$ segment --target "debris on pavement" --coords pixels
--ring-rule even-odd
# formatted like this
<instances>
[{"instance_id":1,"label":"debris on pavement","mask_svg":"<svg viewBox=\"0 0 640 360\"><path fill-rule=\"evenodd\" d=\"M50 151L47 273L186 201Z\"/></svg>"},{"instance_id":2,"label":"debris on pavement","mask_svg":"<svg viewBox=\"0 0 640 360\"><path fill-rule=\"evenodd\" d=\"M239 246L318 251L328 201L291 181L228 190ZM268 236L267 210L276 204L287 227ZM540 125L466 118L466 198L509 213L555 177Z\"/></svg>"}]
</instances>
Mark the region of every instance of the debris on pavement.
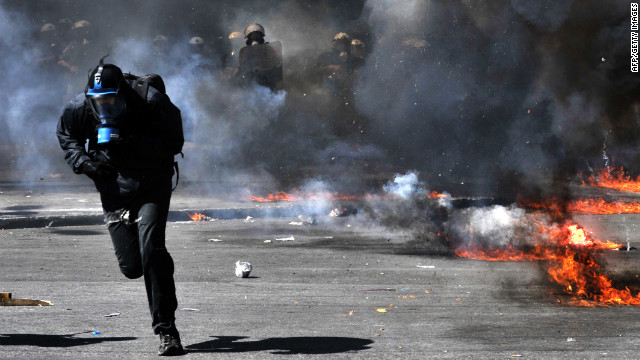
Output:
<instances>
[{"instance_id":1,"label":"debris on pavement","mask_svg":"<svg viewBox=\"0 0 640 360\"><path fill-rule=\"evenodd\" d=\"M106 317L115 317L121 315L121 313L117 312L115 313L111 313L103 316Z\"/></svg>"},{"instance_id":2,"label":"debris on pavement","mask_svg":"<svg viewBox=\"0 0 640 360\"><path fill-rule=\"evenodd\" d=\"M201 310L194 308L183 308L181 310L185 311L189 311L196 312Z\"/></svg>"},{"instance_id":3,"label":"debris on pavement","mask_svg":"<svg viewBox=\"0 0 640 360\"><path fill-rule=\"evenodd\" d=\"M263 241L265 242L263 243L271 243L272 241L268 239Z\"/></svg>"},{"instance_id":4,"label":"debris on pavement","mask_svg":"<svg viewBox=\"0 0 640 360\"><path fill-rule=\"evenodd\" d=\"M341 205L333 209L329 214L329 216L334 217L344 217L357 214L357 209L354 207L350 205L342 206Z\"/></svg>"},{"instance_id":5,"label":"debris on pavement","mask_svg":"<svg viewBox=\"0 0 640 360\"><path fill-rule=\"evenodd\" d=\"M350 310L348 314L342 314L339 316L344 317L352 316L355 312L354 310Z\"/></svg>"},{"instance_id":6,"label":"debris on pavement","mask_svg":"<svg viewBox=\"0 0 640 360\"><path fill-rule=\"evenodd\" d=\"M213 242L220 242L224 241L222 239L212 238L210 239L209 239L206 241Z\"/></svg>"},{"instance_id":7,"label":"debris on pavement","mask_svg":"<svg viewBox=\"0 0 640 360\"><path fill-rule=\"evenodd\" d=\"M432 265L415 265L419 268L424 268L433 269L436 267Z\"/></svg>"},{"instance_id":8,"label":"debris on pavement","mask_svg":"<svg viewBox=\"0 0 640 360\"><path fill-rule=\"evenodd\" d=\"M243 278L247 278L249 275L252 269L252 265L250 263L246 262L237 261L236 264L235 273L236 277Z\"/></svg>"},{"instance_id":9,"label":"debris on pavement","mask_svg":"<svg viewBox=\"0 0 640 360\"><path fill-rule=\"evenodd\" d=\"M382 291L396 291L396 289L390 288L376 288L372 289L360 289L360 291L365 292Z\"/></svg>"},{"instance_id":10,"label":"debris on pavement","mask_svg":"<svg viewBox=\"0 0 640 360\"><path fill-rule=\"evenodd\" d=\"M92 331L91 333L94 335L99 335L102 333L99 331Z\"/></svg>"},{"instance_id":11,"label":"debris on pavement","mask_svg":"<svg viewBox=\"0 0 640 360\"><path fill-rule=\"evenodd\" d=\"M250 223L248 222L252 223L255 222L254 218L250 216L247 216L244 221L245 222Z\"/></svg>"},{"instance_id":12,"label":"debris on pavement","mask_svg":"<svg viewBox=\"0 0 640 360\"><path fill-rule=\"evenodd\" d=\"M36 300L30 299L12 298L12 294L7 292L2 292L4 293L0 293L0 306L53 306L53 302L46 300Z\"/></svg>"},{"instance_id":13,"label":"debris on pavement","mask_svg":"<svg viewBox=\"0 0 640 360\"><path fill-rule=\"evenodd\" d=\"M279 241L293 241L295 240L293 236L288 236L290 237L281 238L277 238L274 240Z\"/></svg>"},{"instance_id":14,"label":"debris on pavement","mask_svg":"<svg viewBox=\"0 0 640 360\"><path fill-rule=\"evenodd\" d=\"M379 313L386 313L388 310L385 308L379 308L375 310Z\"/></svg>"},{"instance_id":15,"label":"debris on pavement","mask_svg":"<svg viewBox=\"0 0 640 360\"><path fill-rule=\"evenodd\" d=\"M570 337L565 341L570 342L575 342L576 340L574 338Z\"/></svg>"},{"instance_id":16,"label":"debris on pavement","mask_svg":"<svg viewBox=\"0 0 640 360\"><path fill-rule=\"evenodd\" d=\"M308 225L317 225L318 223L317 219L313 217L306 217L303 215L299 215L298 218L303 224Z\"/></svg>"},{"instance_id":17,"label":"debris on pavement","mask_svg":"<svg viewBox=\"0 0 640 360\"><path fill-rule=\"evenodd\" d=\"M304 223L302 222L290 222L289 225L300 226L304 225Z\"/></svg>"}]
</instances>

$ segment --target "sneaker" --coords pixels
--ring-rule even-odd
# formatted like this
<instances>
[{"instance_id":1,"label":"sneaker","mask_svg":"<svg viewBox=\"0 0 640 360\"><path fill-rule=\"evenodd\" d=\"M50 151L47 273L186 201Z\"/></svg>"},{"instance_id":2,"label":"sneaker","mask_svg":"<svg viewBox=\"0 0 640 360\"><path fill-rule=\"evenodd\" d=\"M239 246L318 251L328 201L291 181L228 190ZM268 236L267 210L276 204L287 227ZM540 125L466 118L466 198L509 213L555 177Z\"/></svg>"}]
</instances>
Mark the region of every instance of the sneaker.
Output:
<instances>
[{"instance_id":1,"label":"sneaker","mask_svg":"<svg viewBox=\"0 0 640 360\"><path fill-rule=\"evenodd\" d=\"M160 343L158 351L158 356L168 356L183 355L186 353L182 347L179 335L163 334L159 334L160 338Z\"/></svg>"}]
</instances>

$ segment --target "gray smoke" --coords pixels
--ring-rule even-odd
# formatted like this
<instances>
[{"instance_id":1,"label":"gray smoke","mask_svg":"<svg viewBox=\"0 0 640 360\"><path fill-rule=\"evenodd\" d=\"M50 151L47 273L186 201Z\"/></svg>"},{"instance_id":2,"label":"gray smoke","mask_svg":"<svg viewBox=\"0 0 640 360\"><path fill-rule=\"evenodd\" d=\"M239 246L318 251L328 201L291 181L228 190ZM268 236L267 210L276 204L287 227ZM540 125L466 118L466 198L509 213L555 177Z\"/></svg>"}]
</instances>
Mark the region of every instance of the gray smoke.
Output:
<instances>
[{"instance_id":1,"label":"gray smoke","mask_svg":"<svg viewBox=\"0 0 640 360\"><path fill-rule=\"evenodd\" d=\"M412 169L420 170L421 180L440 190L449 184L476 183L470 192L495 192L502 174L516 172L524 178L559 178L558 173L574 174L585 161L596 167L604 144L617 160L632 168L640 159L632 150L640 133L637 120L638 80L628 72L628 1L586 1L394 1L388 0L303 2L288 0L267 2L187 1L121 1L44 1L0 2L0 62L6 70L0 81L2 88L0 124L5 130L0 135L5 156L3 164L15 177L29 181L66 171L53 130L65 101L85 87L87 70L108 52L110 61L135 74L158 73L164 77L170 98L182 109L187 140L181 175L185 183L226 179L238 189L271 192L318 182L331 191L356 193L380 187L365 180L371 173L377 178ZM274 94L258 86L238 88L221 77L244 40L228 38L254 21L266 26L266 41L282 43L286 88ZM75 73L53 72L40 67L35 49L44 43L41 25L64 18L91 21L92 53ZM364 42L369 53L354 78L350 102L335 98L314 70L319 54L330 49L332 36L342 30ZM334 131L336 121L363 124L356 132L345 135ZM166 35L169 45L162 56L154 56L153 38ZM207 52L195 53L187 43L193 35L204 38Z\"/></svg>"}]
</instances>

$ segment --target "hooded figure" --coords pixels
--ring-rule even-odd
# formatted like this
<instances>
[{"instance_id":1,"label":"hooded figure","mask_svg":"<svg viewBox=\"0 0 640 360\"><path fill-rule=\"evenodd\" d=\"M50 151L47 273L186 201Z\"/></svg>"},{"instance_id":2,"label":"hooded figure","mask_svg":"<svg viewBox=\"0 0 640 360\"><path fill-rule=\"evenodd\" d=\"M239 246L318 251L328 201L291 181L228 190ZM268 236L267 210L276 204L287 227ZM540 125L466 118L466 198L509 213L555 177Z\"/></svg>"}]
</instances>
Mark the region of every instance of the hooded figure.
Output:
<instances>
[{"instance_id":1,"label":"hooded figure","mask_svg":"<svg viewBox=\"0 0 640 360\"><path fill-rule=\"evenodd\" d=\"M57 126L57 135L66 160L76 174L84 174L92 180L99 191L106 222L113 244L121 272L127 277L133 279L143 276L147 294L154 332L160 335L159 355L174 355L184 353L175 324L175 312L177 305L173 276L174 268L173 261L165 246L165 230L172 188L172 180L174 165L174 155L180 153L184 142L180 112L162 90L150 86L141 92L136 78L126 79L119 67L111 64L103 64L102 59L99 65L92 70L84 93L79 94L65 108Z\"/></svg>"}]
</instances>

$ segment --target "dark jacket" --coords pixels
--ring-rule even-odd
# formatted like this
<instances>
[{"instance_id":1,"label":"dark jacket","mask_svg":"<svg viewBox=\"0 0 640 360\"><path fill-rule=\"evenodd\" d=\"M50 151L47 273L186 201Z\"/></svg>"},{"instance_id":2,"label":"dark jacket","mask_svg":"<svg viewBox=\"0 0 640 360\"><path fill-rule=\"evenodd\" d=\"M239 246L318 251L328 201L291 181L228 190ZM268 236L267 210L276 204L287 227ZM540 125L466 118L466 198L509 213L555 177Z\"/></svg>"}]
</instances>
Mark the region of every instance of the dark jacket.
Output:
<instances>
[{"instance_id":1,"label":"dark jacket","mask_svg":"<svg viewBox=\"0 0 640 360\"><path fill-rule=\"evenodd\" d=\"M174 155L181 152L184 140L180 110L172 103L167 95L160 92L153 87L149 87L146 102L129 86L123 85L120 90L125 98L127 107L124 119L120 123L120 133L123 140L119 145L97 145L97 132L100 124L95 118L83 92L77 95L64 109L57 127L57 136L67 162L76 174L81 174L81 164L88 160L97 161L107 161L118 169L118 178L111 181L96 181L96 187L102 194L121 195L128 195L138 190L141 184L154 178L170 178L173 173Z\"/></svg>"}]
</instances>

